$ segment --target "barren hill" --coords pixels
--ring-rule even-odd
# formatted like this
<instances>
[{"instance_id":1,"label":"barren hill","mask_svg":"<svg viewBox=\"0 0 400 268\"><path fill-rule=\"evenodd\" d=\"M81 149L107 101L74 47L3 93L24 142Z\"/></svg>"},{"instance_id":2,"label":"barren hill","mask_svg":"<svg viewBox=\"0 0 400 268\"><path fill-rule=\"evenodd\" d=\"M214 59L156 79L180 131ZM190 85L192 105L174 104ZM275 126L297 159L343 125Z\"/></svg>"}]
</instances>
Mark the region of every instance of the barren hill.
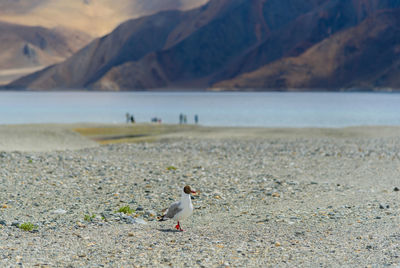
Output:
<instances>
[{"instance_id":1,"label":"barren hill","mask_svg":"<svg viewBox=\"0 0 400 268\"><path fill-rule=\"evenodd\" d=\"M53 64L63 61L96 37L106 34L113 30L117 25L126 20L168 9L188 9L204 4L208 0L120 0L116 1L108 0L70 0L66 1L56 0L0 0L0 7L0 84L4 84L23 76ZM43 47L44 41L47 47Z\"/></svg>"},{"instance_id":2,"label":"barren hill","mask_svg":"<svg viewBox=\"0 0 400 268\"><path fill-rule=\"evenodd\" d=\"M34 26L42 26L48 28L59 27L61 26L81 31L96 37L109 33L119 24L126 20L155 13L162 10L173 9L190 9L204 4L207 0L116 0L70 0L66 1L60 0L2 0L0 3L0 20L20 24Z\"/></svg>"},{"instance_id":3,"label":"barren hill","mask_svg":"<svg viewBox=\"0 0 400 268\"><path fill-rule=\"evenodd\" d=\"M352 88L378 89L387 87L400 88L396 78L396 63L400 42L398 38L398 20L393 18L399 13L400 2L385 0L311 0L306 2L298 0L212 0L203 6L189 11L167 11L125 22L108 35L96 40L62 63L13 82L9 87L42 90L81 88L101 90L151 90L163 88L186 90L210 88L214 90L256 88L262 90L287 90L292 87L301 90L324 87L334 90Z\"/></svg>"},{"instance_id":4,"label":"barren hill","mask_svg":"<svg viewBox=\"0 0 400 268\"><path fill-rule=\"evenodd\" d=\"M70 56L89 42L91 38L86 34L75 31L60 28L52 29L48 29L41 27L32 27L6 23L0 22L0 84L8 82L20 76L59 62Z\"/></svg>"},{"instance_id":5,"label":"barren hill","mask_svg":"<svg viewBox=\"0 0 400 268\"><path fill-rule=\"evenodd\" d=\"M235 89L248 88L263 90L266 88L278 90L301 90L320 89L333 90L350 88L355 89L373 89L400 88L400 9L380 12L354 27L345 31L336 34L315 45L297 57L288 57L275 61L252 72L241 75L231 80L221 82L214 86L218 87Z\"/></svg>"}]
</instances>

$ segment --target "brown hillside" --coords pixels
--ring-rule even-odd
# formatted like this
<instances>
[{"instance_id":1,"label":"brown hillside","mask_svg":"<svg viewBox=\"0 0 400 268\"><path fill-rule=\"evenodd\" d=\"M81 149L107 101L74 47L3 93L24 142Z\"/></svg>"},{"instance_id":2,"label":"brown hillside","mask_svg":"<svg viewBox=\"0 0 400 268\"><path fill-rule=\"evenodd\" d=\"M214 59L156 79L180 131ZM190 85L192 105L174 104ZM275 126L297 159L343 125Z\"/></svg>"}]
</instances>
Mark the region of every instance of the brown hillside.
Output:
<instances>
[{"instance_id":1,"label":"brown hillside","mask_svg":"<svg viewBox=\"0 0 400 268\"><path fill-rule=\"evenodd\" d=\"M359 88L375 88L388 87L399 88L400 83L400 10L381 12L355 27L335 35L323 41L312 47L298 57L291 57L276 61L257 70L240 76L234 79L217 83L214 87L231 88L254 88L287 89L316 89Z\"/></svg>"},{"instance_id":2,"label":"brown hillside","mask_svg":"<svg viewBox=\"0 0 400 268\"><path fill-rule=\"evenodd\" d=\"M60 62L71 55L89 42L90 38L88 35L74 31L60 28L50 30L42 27L31 27L0 22L0 84L8 82L20 76L52 64Z\"/></svg>"},{"instance_id":3,"label":"brown hillside","mask_svg":"<svg viewBox=\"0 0 400 268\"><path fill-rule=\"evenodd\" d=\"M367 86L378 87L392 86L395 80L392 74L395 54L386 54L397 42L397 21L389 18L400 8L400 1L379 0L311 0L306 2L297 0L213 0L201 7L188 11L167 11L123 23L108 35L98 39L62 63L13 82L9 87L42 90L77 88L85 88L98 90L146 90L162 88L189 90L197 88L217 87L240 88L256 87L265 90L287 90L287 87L323 87L332 89ZM313 52L316 45L326 44L333 42L324 53ZM354 42L358 44L354 49L341 48L340 42ZM372 61L380 61L372 68L363 66ZM327 79L330 71L338 75L331 79ZM372 76L381 76L374 82L368 82ZM342 70L357 70L348 77L348 72ZM370 33L367 29L373 26L375 30ZM378 37L371 36L374 31ZM375 26L373 21L380 21Z\"/></svg>"},{"instance_id":4,"label":"brown hillside","mask_svg":"<svg viewBox=\"0 0 400 268\"><path fill-rule=\"evenodd\" d=\"M137 18L146 15L152 14L162 10L177 9L190 9L204 4L207 0L152 0L150 1L136 0L36 0L2 0L0 3L0 20L12 23L33 26L42 26L48 28L61 27L74 29L89 34L94 37L104 35L110 32L121 23L132 18Z\"/></svg>"}]
</instances>

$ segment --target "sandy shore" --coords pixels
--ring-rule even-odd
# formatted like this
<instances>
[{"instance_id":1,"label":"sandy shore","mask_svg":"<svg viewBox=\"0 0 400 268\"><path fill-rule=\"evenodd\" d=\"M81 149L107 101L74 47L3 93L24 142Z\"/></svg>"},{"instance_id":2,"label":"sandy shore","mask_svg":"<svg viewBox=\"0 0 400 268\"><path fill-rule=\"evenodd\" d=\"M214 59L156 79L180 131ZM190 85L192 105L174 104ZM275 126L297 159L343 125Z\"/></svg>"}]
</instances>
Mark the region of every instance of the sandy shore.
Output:
<instances>
[{"instance_id":1,"label":"sandy shore","mask_svg":"<svg viewBox=\"0 0 400 268\"><path fill-rule=\"evenodd\" d=\"M92 123L88 124L42 124L20 125L0 125L0 151L40 152L62 150L74 150L95 147L102 144L147 142L180 140L183 139L225 139L235 138L244 140L261 139L286 139L290 140L304 138L336 138L340 139L351 138L393 138L400 137L400 127L383 126L377 127L320 128L258 128L236 127L206 127L190 125L174 125L142 124L131 125L123 124L101 124Z\"/></svg>"},{"instance_id":2,"label":"sandy shore","mask_svg":"<svg viewBox=\"0 0 400 268\"><path fill-rule=\"evenodd\" d=\"M99 146L96 142L92 141L73 131L73 125L42 124L34 124L32 125L0 125L0 151L11 151L34 152L64 150L74 150Z\"/></svg>"},{"instance_id":3,"label":"sandy shore","mask_svg":"<svg viewBox=\"0 0 400 268\"><path fill-rule=\"evenodd\" d=\"M400 180L400 127L360 127L341 129L302 129L216 128L165 126L140 126L135 130L122 125L36 125L32 126L0 126L0 266L122 267L130 266L217 267L266 267L270 266L307 267L367 267L396 266L400 264ZM159 222L155 219L169 204L180 196L180 188L188 183L201 193L193 199L195 209L193 217L182 222L185 233L173 231L174 222ZM17 227L28 221L35 226L33 231L25 231ZM127 215L117 211L126 205L135 210ZM93 141L110 144L100 146ZM128 140L140 143L124 143Z\"/></svg>"}]
</instances>

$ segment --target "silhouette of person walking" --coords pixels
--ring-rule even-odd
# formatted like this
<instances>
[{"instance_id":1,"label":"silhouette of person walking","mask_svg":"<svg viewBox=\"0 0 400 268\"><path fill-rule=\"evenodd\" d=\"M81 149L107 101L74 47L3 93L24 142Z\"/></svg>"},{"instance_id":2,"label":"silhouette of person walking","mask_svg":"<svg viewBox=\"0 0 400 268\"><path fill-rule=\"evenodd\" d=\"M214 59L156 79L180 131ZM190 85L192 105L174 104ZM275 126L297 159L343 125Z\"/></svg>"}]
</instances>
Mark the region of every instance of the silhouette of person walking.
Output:
<instances>
[{"instance_id":1,"label":"silhouette of person walking","mask_svg":"<svg viewBox=\"0 0 400 268\"><path fill-rule=\"evenodd\" d=\"M198 124L199 120L199 118L197 114L194 116L195 125L196 124Z\"/></svg>"},{"instance_id":2,"label":"silhouette of person walking","mask_svg":"<svg viewBox=\"0 0 400 268\"><path fill-rule=\"evenodd\" d=\"M180 113L179 118L179 124L183 124L183 117L184 117L182 113Z\"/></svg>"}]
</instances>

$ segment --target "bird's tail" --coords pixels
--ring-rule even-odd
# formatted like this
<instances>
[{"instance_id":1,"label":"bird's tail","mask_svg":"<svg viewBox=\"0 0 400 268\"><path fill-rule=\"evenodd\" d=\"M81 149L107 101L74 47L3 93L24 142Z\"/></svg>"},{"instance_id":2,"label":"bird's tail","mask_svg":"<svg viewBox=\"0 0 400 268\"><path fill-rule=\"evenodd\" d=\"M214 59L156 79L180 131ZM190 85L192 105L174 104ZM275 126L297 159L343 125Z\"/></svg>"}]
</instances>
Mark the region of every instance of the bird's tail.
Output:
<instances>
[{"instance_id":1,"label":"bird's tail","mask_svg":"<svg viewBox=\"0 0 400 268\"><path fill-rule=\"evenodd\" d=\"M165 215L164 215L162 216L161 216L157 218L159 222L160 221L165 221L169 219L165 217Z\"/></svg>"}]
</instances>

